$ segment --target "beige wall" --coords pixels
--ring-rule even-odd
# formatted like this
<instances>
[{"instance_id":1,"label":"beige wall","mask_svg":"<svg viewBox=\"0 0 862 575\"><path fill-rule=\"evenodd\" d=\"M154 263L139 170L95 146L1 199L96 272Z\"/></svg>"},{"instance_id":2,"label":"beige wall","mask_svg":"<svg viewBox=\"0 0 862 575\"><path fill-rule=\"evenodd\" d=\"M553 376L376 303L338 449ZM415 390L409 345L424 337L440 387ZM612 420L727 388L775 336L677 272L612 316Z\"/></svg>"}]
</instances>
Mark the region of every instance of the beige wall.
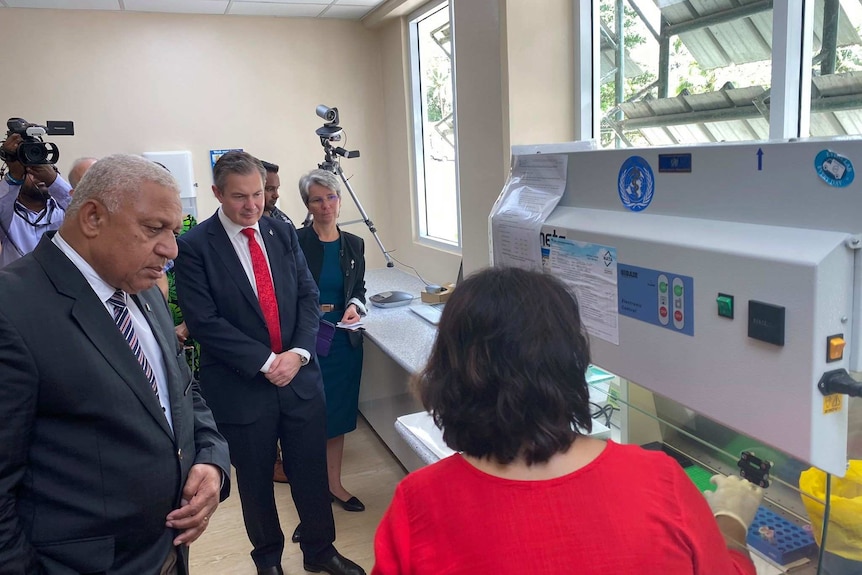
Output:
<instances>
[{"instance_id":1,"label":"beige wall","mask_svg":"<svg viewBox=\"0 0 862 575\"><path fill-rule=\"evenodd\" d=\"M489 266L488 215L506 180L509 161L510 139L508 109L508 72L505 0L489 0L473 2L463 0L454 2L454 25L457 135L458 140L459 187L461 202L462 232L462 250L465 274Z\"/></svg>"},{"instance_id":2,"label":"beige wall","mask_svg":"<svg viewBox=\"0 0 862 575\"><path fill-rule=\"evenodd\" d=\"M400 17L388 20L377 29L380 35L382 60L385 119L386 152L388 159L387 184L380 192L380 200L388 205L388 217L385 222L381 221L381 238L387 249L395 249L394 258L416 268L425 280L432 283L446 283L456 279L460 262L460 254L429 247L420 243L414 226L415 218L414 173L412 166L413 155L411 133L412 128L409 95L409 79L408 36L406 20Z\"/></svg>"},{"instance_id":3,"label":"beige wall","mask_svg":"<svg viewBox=\"0 0 862 575\"><path fill-rule=\"evenodd\" d=\"M384 115L379 33L351 21L12 9L3 9L0 21L0 51L8 64L0 114L3 120L18 115L31 121L74 120L77 135L52 139L60 148L59 168L65 173L74 157L124 152L190 150L193 155L200 218L208 217L218 205L211 193L210 149L241 148L281 166L281 208L300 221L306 214L295 187L300 175L323 160L323 150L314 131L323 124L313 111L318 103L338 107L348 137L347 148L361 150L361 158L343 161L343 168L367 213L375 220L386 220L387 158L383 129ZM369 267L379 267L383 260L363 224L346 228L367 238ZM358 211L345 192L342 220L355 219Z\"/></svg>"},{"instance_id":4,"label":"beige wall","mask_svg":"<svg viewBox=\"0 0 862 575\"><path fill-rule=\"evenodd\" d=\"M65 172L74 157L122 152L189 150L193 153L200 217L208 217L217 205L211 193L210 149L238 147L281 165L281 208L299 221L306 213L294 188L299 175L324 159L315 129L323 123L313 112L318 103L339 107L349 149L360 149L361 158L342 161L345 172L385 246L398 260L415 267L430 282L443 283L455 279L462 254L421 245L415 232L406 18L397 10L371 27L351 21L12 9L3 9L0 21L0 51L8 62L28 62L8 69L0 117L22 116L31 121L74 120L77 136L53 139L61 148L60 168ZM568 141L574 137L571 0L454 0L463 258L467 273L488 265L488 214L507 176L510 145ZM366 238L368 267L381 267L384 260L364 224L346 228ZM341 221L357 219L359 211L345 192Z\"/></svg>"},{"instance_id":5,"label":"beige wall","mask_svg":"<svg viewBox=\"0 0 862 575\"><path fill-rule=\"evenodd\" d=\"M571 141L574 137L574 62L571 0L485 0L481 1L454 0L454 21L459 170L462 224L462 249L465 273L489 265L488 240L488 215L506 180L510 159L510 145Z\"/></svg>"},{"instance_id":6,"label":"beige wall","mask_svg":"<svg viewBox=\"0 0 862 575\"><path fill-rule=\"evenodd\" d=\"M575 102L574 98L575 70L575 50L573 34L572 0L535 0L531 2L508 0L507 5L507 36L510 136L512 145L568 142L575 138Z\"/></svg>"}]
</instances>

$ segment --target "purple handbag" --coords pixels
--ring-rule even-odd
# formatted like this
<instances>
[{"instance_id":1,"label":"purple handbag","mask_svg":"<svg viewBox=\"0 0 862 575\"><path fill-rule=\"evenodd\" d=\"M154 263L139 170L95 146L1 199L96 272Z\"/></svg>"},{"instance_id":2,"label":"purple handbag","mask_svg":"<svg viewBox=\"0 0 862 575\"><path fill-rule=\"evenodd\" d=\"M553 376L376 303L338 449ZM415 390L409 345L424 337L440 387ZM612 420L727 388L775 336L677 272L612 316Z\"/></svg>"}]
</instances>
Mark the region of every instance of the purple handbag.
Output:
<instances>
[{"instance_id":1,"label":"purple handbag","mask_svg":"<svg viewBox=\"0 0 862 575\"><path fill-rule=\"evenodd\" d=\"M329 352L336 328L334 324L326 320L320 319L316 345L316 352L318 356L327 356Z\"/></svg>"}]
</instances>

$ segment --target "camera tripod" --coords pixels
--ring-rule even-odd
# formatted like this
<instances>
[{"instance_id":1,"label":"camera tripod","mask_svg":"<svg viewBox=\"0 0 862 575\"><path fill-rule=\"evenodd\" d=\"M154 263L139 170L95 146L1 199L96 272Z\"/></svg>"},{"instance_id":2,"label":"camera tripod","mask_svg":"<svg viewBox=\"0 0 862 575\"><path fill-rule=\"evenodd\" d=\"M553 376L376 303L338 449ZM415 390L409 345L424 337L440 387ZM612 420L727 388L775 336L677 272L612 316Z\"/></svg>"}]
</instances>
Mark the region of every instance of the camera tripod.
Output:
<instances>
[{"instance_id":1,"label":"camera tripod","mask_svg":"<svg viewBox=\"0 0 862 575\"><path fill-rule=\"evenodd\" d=\"M332 141L340 141L342 130L337 124L338 118L337 109L318 105L318 115L326 119L327 123L315 131L319 137L325 153L324 162L317 164L319 168L331 172L340 177L361 215L361 221L365 223L385 258L387 267L394 268L394 263L379 237L375 226L364 209L348 180L344 175L338 157L355 158L360 155L358 150L348 151L341 147L333 147ZM325 115L321 113L321 108L325 108Z\"/></svg>"}]
</instances>

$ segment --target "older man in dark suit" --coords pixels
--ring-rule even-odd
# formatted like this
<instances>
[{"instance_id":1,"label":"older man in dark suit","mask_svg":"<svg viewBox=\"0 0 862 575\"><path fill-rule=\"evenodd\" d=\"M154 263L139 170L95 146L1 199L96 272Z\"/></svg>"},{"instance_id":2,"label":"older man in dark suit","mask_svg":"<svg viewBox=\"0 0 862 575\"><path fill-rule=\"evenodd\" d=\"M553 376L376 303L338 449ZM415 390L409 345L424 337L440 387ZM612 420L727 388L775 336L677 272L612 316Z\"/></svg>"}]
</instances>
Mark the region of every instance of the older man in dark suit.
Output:
<instances>
[{"instance_id":1,"label":"older man in dark suit","mask_svg":"<svg viewBox=\"0 0 862 575\"><path fill-rule=\"evenodd\" d=\"M200 373L202 390L231 449L247 532L254 548L251 554L260 575L280 575L284 536L279 526L272 481L273 464L276 458L276 439L281 441L285 470L291 482L291 491L303 528L301 545L305 570L340 575L364 575L362 568L339 554L332 545L335 536L326 469L325 401L320 370L314 355L319 319L318 291L299 246L293 225L263 216L265 170L259 160L244 152L228 152L215 163L213 192L221 204L215 215L181 236L175 274L179 303L192 336L201 343Z\"/></svg>"},{"instance_id":2,"label":"older man in dark suit","mask_svg":"<svg viewBox=\"0 0 862 575\"><path fill-rule=\"evenodd\" d=\"M226 443L193 382L173 332L173 325L164 299L154 284L177 251L174 234L181 224L181 207L177 184L167 172L141 157L117 155L98 161L81 181L59 233L42 239L34 251L0 271L0 574L32 575L188 573L188 545L199 537L229 486L229 457Z\"/></svg>"}]
</instances>

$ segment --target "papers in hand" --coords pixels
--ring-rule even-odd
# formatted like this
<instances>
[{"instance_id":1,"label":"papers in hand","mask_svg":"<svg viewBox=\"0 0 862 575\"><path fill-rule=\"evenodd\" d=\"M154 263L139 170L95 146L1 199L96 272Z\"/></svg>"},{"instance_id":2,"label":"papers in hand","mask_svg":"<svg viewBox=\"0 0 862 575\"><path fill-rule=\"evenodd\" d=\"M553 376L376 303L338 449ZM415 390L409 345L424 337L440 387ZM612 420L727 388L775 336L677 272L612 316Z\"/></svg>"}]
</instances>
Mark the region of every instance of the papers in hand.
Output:
<instances>
[{"instance_id":1,"label":"papers in hand","mask_svg":"<svg viewBox=\"0 0 862 575\"><path fill-rule=\"evenodd\" d=\"M346 324L342 322L338 322L335 327L348 330L357 330L365 326L362 321L350 324Z\"/></svg>"}]
</instances>

